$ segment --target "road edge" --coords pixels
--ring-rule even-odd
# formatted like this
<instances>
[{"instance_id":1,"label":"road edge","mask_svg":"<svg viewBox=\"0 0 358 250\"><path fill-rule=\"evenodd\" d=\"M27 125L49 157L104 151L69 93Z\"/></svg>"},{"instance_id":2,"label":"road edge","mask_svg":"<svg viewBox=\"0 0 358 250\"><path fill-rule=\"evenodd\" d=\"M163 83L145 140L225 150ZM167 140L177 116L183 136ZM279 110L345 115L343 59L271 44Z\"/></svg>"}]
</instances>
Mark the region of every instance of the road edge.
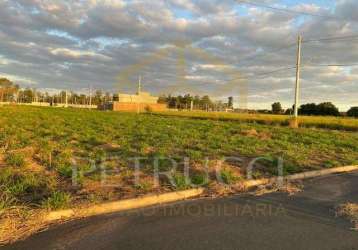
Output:
<instances>
[{"instance_id":1,"label":"road edge","mask_svg":"<svg viewBox=\"0 0 358 250\"><path fill-rule=\"evenodd\" d=\"M318 170L304 172L290 175L281 177L277 177L267 178L255 180L248 180L244 182L244 184L246 188L250 188L271 183L274 183L280 181L286 181L301 180L305 179L312 178L329 175L332 174L345 173L354 171L358 171L358 165L349 165L351 166L346 166L333 168Z\"/></svg>"},{"instance_id":2,"label":"road edge","mask_svg":"<svg viewBox=\"0 0 358 250\"><path fill-rule=\"evenodd\" d=\"M128 199L111 202L104 203L84 208L78 208L54 211L47 213L44 217L44 221L50 222L63 219L74 218L80 218L110 213L124 211L141 208L173 202L195 197L200 196L206 190L203 188L194 188L196 189L182 190L184 191L171 192L162 194L150 195L138 198Z\"/></svg>"},{"instance_id":3,"label":"road edge","mask_svg":"<svg viewBox=\"0 0 358 250\"><path fill-rule=\"evenodd\" d=\"M196 188L187 190L147 196L138 198L122 200L94 205L89 207L83 208L60 210L47 213L44 217L44 221L51 222L63 219L74 218L80 218L116 212L119 212L128 210L141 208L173 202L187 199L197 197L203 194L206 188ZM305 172L282 177L267 178L255 180L248 180L243 182L243 184L246 189L277 182L280 181L286 181L299 180L311 178L333 174L350 172L354 171L358 171L358 165L354 165L350 166L346 166Z\"/></svg>"}]
</instances>

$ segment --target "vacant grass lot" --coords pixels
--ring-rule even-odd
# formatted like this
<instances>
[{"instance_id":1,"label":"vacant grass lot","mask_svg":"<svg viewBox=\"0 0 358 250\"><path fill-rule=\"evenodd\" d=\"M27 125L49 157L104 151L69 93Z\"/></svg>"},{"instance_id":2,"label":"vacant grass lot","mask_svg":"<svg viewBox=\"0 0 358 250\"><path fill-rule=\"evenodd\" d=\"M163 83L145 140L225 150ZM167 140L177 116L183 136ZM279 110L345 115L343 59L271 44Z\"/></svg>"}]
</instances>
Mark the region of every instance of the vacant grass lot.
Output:
<instances>
[{"instance_id":1,"label":"vacant grass lot","mask_svg":"<svg viewBox=\"0 0 358 250\"><path fill-rule=\"evenodd\" d=\"M0 211L20 206L32 208L58 209L85 203L96 202L140 195L145 193L166 191L175 188L166 184L159 187L155 186L153 180L153 160L157 157L169 157L181 162L185 156L190 158L192 182L196 184L206 183L210 187L211 182L207 183L202 169L208 156L209 165L224 156L242 157L246 161L237 165L226 163L220 173L223 181L227 184L240 182L247 162L256 157L262 156L268 159L260 161L254 177L275 174L274 164L278 156L284 158L284 173L288 174L305 170L325 168L343 165L358 164L358 133L354 132L323 129L302 128L294 130L284 126L249 123L234 119L225 120L195 119L154 114L137 114L54 108L47 108L16 106L5 106L0 108ZM144 157L139 184L133 185L133 157ZM177 189L184 189L188 187L182 174L180 165L174 177ZM337 125L339 121L353 130L357 120L341 120L333 118L326 118L327 127L331 127L330 122ZM164 171L170 169L171 161L161 159L158 164L159 170ZM112 184L103 186L103 172L93 166L101 164L105 170L105 184ZM79 169L74 178L73 167L74 163ZM271 121L277 116L270 116ZM76 185L71 185L74 180Z\"/></svg>"},{"instance_id":2,"label":"vacant grass lot","mask_svg":"<svg viewBox=\"0 0 358 250\"><path fill-rule=\"evenodd\" d=\"M189 117L199 119L209 119L227 121L237 121L270 125L280 125L287 126L290 120L290 116L284 115L277 115L255 114L232 113L220 112L210 112L196 111L192 112L184 111L177 112L173 111L168 111L164 112L160 112L159 114L168 116L185 117ZM354 131L358 131L358 119L342 117L309 116L299 116L299 122L301 127L319 128L341 130Z\"/></svg>"}]
</instances>

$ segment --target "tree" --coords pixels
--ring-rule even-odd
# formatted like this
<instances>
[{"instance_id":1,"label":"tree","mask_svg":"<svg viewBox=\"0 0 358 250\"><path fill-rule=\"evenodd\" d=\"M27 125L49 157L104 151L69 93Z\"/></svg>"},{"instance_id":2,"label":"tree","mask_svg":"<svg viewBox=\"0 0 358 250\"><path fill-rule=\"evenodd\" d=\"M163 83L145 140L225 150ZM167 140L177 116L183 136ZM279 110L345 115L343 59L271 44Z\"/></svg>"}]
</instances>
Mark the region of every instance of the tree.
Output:
<instances>
[{"instance_id":1,"label":"tree","mask_svg":"<svg viewBox=\"0 0 358 250\"><path fill-rule=\"evenodd\" d=\"M229 97L228 98L228 108L232 109L233 107L233 97L231 96Z\"/></svg>"},{"instance_id":2,"label":"tree","mask_svg":"<svg viewBox=\"0 0 358 250\"><path fill-rule=\"evenodd\" d=\"M202 97L200 101L201 103L202 108L206 110L210 110L209 109L212 105L212 101L211 101L209 96L207 95L206 95Z\"/></svg>"},{"instance_id":3,"label":"tree","mask_svg":"<svg viewBox=\"0 0 358 250\"><path fill-rule=\"evenodd\" d=\"M283 113L282 112L282 107L280 102L276 102L272 104L272 113L277 114Z\"/></svg>"},{"instance_id":4,"label":"tree","mask_svg":"<svg viewBox=\"0 0 358 250\"><path fill-rule=\"evenodd\" d=\"M200 107L200 98L197 94L195 97L194 95L193 101L194 109L199 109Z\"/></svg>"},{"instance_id":5,"label":"tree","mask_svg":"<svg viewBox=\"0 0 358 250\"><path fill-rule=\"evenodd\" d=\"M318 115L319 113L318 106L314 103L307 103L309 104L304 104L300 106L299 110L299 114L306 115Z\"/></svg>"},{"instance_id":6,"label":"tree","mask_svg":"<svg viewBox=\"0 0 358 250\"><path fill-rule=\"evenodd\" d=\"M19 87L18 85L14 85L11 81L5 78L0 78L0 100L1 102L6 101L10 101L14 99L14 95L18 92Z\"/></svg>"},{"instance_id":7,"label":"tree","mask_svg":"<svg viewBox=\"0 0 358 250\"><path fill-rule=\"evenodd\" d=\"M292 115L293 113L293 109L291 108L287 108L289 109L285 109L287 110L283 113L286 115Z\"/></svg>"},{"instance_id":8,"label":"tree","mask_svg":"<svg viewBox=\"0 0 358 250\"><path fill-rule=\"evenodd\" d=\"M304 115L313 115L332 116L340 116L339 110L338 109L335 105L330 102L324 102L317 105L314 103L310 103L301 105L299 109L299 114Z\"/></svg>"},{"instance_id":9,"label":"tree","mask_svg":"<svg viewBox=\"0 0 358 250\"><path fill-rule=\"evenodd\" d=\"M354 107L352 107L348 110L347 115L351 117L358 117L358 106Z\"/></svg>"},{"instance_id":10,"label":"tree","mask_svg":"<svg viewBox=\"0 0 358 250\"><path fill-rule=\"evenodd\" d=\"M21 102L26 103L31 103L33 101L34 95L33 91L29 88L27 88L24 90L19 91L19 95L18 93Z\"/></svg>"},{"instance_id":11,"label":"tree","mask_svg":"<svg viewBox=\"0 0 358 250\"><path fill-rule=\"evenodd\" d=\"M98 105L102 103L103 101L103 94L101 90L96 90L92 101L94 105Z\"/></svg>"},{"instance_id":12,"label":"tree","mask_svg":"<svg viewBox=\"0 0 358 250\"><path fill-rule=\"evenodd\" d=\"M161 95L160 97L159 95L158 102L159 103L164 104L168 103L168 99L165 95Z\"/></svg>"},{"instance_id":13,"label":"tree","mask_svg":"<svg viewBox=\"0 0 358 250\"><path fill-rule=\"evenodd\" d=\"M339 110L338 109L335 105L330 102L323 102L325 103L320 103L317 107L318 113L319 115L328 116L340 116Z\"/></svg>"}]
</instances>

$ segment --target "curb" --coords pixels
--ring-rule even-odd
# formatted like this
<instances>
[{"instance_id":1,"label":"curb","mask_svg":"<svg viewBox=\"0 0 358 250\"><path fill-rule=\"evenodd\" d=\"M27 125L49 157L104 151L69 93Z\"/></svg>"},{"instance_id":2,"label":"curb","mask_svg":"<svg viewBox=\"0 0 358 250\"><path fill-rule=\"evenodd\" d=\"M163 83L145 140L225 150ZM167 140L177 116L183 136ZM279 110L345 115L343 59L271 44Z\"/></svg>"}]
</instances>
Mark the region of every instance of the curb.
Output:
<instances>
[{"instance_id":1,"label":"curb","mask_svg":"<svg viewBox=\"0 0 358 250\"><path fill-rule=\"evenodd\" d=\"M328 175L333 174L350 172L354 171L358 171L358 165L354 165L350 166L346 166L334 168L319 170L305 172L286 176L282 177L278 177L269 178L254 180L249 180L244 182L244 186L247 188L255 187L260 185L264 185L270 183L276 182L281 178L283 178L281 180L285 181L294 180L299 180L311 178Z\"/></svg>"},{"instance_id":2,"label":"curb","mask_svg":"<svg viewBox=\"0 0 358 250\"><path fill-rule=\"evenodd\" d=\"M201 195L204 191L204 188L197 188L193 189L156 195L152 195L144 197L123 200L95 205L87 208L77 209L72 209L62 210L50 212L44 217L44 221L49 222L69 218L74 218L85 217L123 211L140 208L167 203L183 200Z\"/></svg>"},{"instance_id":3,"label":"curb","mask_svg":"<svg viewBox=\"0 0 358 250\"><path fill-rule=\"evenodd\" d=\"M187 190L156 195L152 195L138 198L122 200L118 201L105 203L88 207L89 208L72 209L62 210L50 212L44 216L44 222L50 222L63 219L87 217L91 216L124 211L133 209L142 208L165 203L168 203L195 197L204 193L205 189L203 188L196 188ZM299 180L339 173L344 173L354 171L358 171L358 164L353 166L348 166L312 171L305 172L282 177L277 177L254 180L248 180L243 183L246 188L250 188L268 184L269 183L273 183L278 181L282 178L281 180Z\"/></svg>"}]
</instances>

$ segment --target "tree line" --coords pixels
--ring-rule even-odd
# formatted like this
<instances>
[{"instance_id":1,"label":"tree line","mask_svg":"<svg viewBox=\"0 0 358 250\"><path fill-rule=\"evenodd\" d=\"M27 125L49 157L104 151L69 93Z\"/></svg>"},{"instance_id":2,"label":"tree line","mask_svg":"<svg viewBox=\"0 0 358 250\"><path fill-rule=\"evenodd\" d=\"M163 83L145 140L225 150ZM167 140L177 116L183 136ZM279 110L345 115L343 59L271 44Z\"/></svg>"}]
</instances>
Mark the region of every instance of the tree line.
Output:
<instances>
[{"instance_id":1,"label":"tree line","mask_svg":"<svg viewBox=\"0 0 358 250\"><path fill-rule=\"evenodd\" d=\"M299 115L318 116L341 116L341 113L340 113L338 108L331 102L325 102L317 104L315 103L311 103L303 104L299 107L298 111ZM280 102L276 102L272 104L272 109L271 109L273 114L286 114L288 115L292 114L294 109L294 105L291 109L284 110ZM347 116L354 117L358 117L358 107L351 107L346 114Z\"/></svg>"},{"instance_id":2,"label":"tree line","mask_svg":"<svg viewBox=\"0 0 358 250\"><path fill-rule=\"evenodd\" d=\"M29 103L36 102L59 103L65 103L67 98L67 103L72 104L78 104L87 105L89 104L98 105L108 101L111 101L113 97L109 92L104 93L100 90L97 90L90 94L79 94L71 91L71 92L62 91L58 93L54 94L50 94L47 92L36 91L35 89L28 88L22 89L17 85L5 78L0 78L0 102L10 102Z\"/></svg>"},{"instance_id":3,"label":"tree line","mask_svg":"<svg viewBox=\"0 0 358 250\"><path fill-rule=\"evenodd\" d=\"M14 102L27 103L36 102L59 103L66 103L66 98L68 104L79 104L86 105L90 104L97 105L113 100L116 95L113 95L108 92L104 93L100 90L97 90L90 94L79 94L71 91L71 92L62 91L56 94L50 94L47 92L41 92L29 88L23 89L6 78L0 78L0 102ZM163 95L159 97L158 102L167 104L169 108L182 110L185 109L191 110L189 109L212 111L224 111L228 109L234 110L233 109L234 100L232 96L228 97L227 102L219 101L214 101L207 95L202 96L186 94L177 96L169 95ZM313 103L302 104L297 111L301 115L334 116L340 116L341 114L336 106L330 102L324 102L319 104ZM265 110L260 110L257 112L292 115L294 107L284 110L280 102L274 102L271 111ZM352 117L358 117L358 106L349 109L346 115Z\"/></svg>"}]
</instances>

